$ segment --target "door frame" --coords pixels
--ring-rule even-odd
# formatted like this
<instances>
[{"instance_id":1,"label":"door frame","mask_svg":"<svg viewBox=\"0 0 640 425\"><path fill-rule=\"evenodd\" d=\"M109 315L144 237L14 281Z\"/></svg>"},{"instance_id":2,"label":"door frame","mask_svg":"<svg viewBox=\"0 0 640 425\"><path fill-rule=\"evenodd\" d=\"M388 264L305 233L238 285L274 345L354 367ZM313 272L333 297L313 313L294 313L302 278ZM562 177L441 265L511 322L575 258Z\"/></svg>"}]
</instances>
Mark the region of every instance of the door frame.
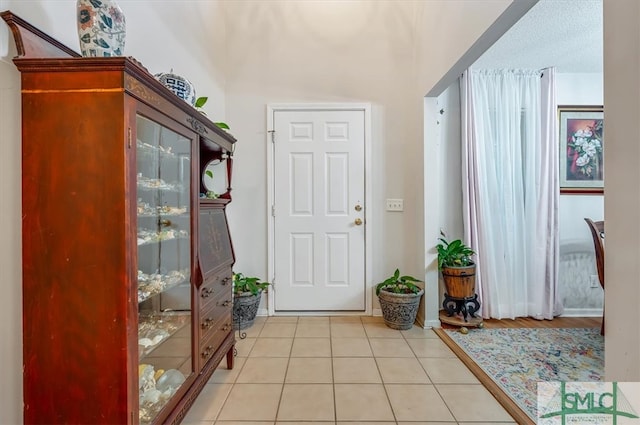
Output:
<instances>
[{"instance_id":1,"label":"door frame","mask_svg":"<svg viewBox=\"0 0 640 425\"><path fill-rule=\"evenodd\" d=\"M267 275L270 282L275 282L267 296L268 316L281 315L314 315L314 312L275 312L275 301L272 291L277 291L277 276L275 276L275 234L274 223L275 219L272 213L272 208L275 199L274 164L275 145L272 141L274 125L274 114L278 111L364 111L364 141L365 213L364 217L365 223L364 229L365 235L365 263L364 267L365 285L365 312L323 312L322 315L372 315L372 307L373 286L371 282L372 270L372 244L369 236L372 223L372 212L371 167L371 144L372 138L371 127L371 104L367 103L269 103L267 109L265 140L267 148L267 224L268 237L267 256Z\"/></svg>"}]
</instances>

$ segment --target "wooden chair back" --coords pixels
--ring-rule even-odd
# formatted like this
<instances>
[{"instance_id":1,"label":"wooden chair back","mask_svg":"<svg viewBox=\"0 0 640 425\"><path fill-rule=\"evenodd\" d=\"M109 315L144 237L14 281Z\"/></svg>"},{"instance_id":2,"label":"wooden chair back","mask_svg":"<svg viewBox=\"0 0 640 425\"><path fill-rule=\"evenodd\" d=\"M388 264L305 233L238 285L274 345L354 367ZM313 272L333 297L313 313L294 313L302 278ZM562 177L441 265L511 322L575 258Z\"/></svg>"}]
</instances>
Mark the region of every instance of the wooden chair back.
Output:
<instances>
[{"instance_id":1,"label":"wooden chair back","mask_svg":"<svg viewBox=\"0 0 640 425\"><path fill-rule=\"evenodd\" d=\"M605 285L604 270L604 221L594 221L589 218L584 218L590 229L594 245L596 262L598 277L601 286L604 290ZM604 335L604 314L603 316L601 334Z\"/></svg>"}]
</instances>

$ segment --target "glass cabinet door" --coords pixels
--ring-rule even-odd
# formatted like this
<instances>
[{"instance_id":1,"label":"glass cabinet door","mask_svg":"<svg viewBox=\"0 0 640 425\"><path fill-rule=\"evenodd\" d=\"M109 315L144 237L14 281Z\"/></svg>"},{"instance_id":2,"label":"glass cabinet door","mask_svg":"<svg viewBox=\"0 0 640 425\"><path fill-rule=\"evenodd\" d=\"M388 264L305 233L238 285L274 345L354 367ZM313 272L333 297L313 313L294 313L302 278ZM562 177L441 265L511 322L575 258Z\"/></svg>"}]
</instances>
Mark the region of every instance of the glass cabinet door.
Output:
<instances>
[{"instance_id":1,"label":"glass cabinet door","mask_svg":"<svg viewBox=\"0 0 640 425\"><path fill-rule=\"evenodd\" d=\"M142 116L137 116L137 219L139 324L138 328L139 370L140 424L151 423L160 411L176 393L184 382L193 373L191 318L192 313L191 278L191 213L190 209L191 201L191 140Z\"/></svg>"}]
</instances>

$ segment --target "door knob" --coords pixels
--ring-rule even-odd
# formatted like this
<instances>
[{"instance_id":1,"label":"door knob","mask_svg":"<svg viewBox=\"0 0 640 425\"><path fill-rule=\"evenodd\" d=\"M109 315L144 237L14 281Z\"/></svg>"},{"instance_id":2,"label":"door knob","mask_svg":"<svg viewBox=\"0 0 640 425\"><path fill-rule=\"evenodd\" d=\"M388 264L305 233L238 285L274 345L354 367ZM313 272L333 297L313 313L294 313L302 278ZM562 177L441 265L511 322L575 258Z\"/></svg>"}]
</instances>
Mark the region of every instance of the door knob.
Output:
<instances>
[{"instance_id":1,"label":"door knob","mask_svg":"<svg viewBox=\"0 0 640 425\"><path fill-rule=\"evenodd\" d=\"M360 218L356 218L354 223L356 224L354 225L358 225L358 226L362 224L362 220Z\"/></svg>"},{"instance_id":2,"label":"door knob","mask_svg":"<svg viewBox=\"0 0 640 425\"><path fill-rule=\"evenodd\" d=\"M355 210L359 212L360 211L362 210L362 206L360 205L356 205L355 208Z\"/></svg>"}]
</instances>

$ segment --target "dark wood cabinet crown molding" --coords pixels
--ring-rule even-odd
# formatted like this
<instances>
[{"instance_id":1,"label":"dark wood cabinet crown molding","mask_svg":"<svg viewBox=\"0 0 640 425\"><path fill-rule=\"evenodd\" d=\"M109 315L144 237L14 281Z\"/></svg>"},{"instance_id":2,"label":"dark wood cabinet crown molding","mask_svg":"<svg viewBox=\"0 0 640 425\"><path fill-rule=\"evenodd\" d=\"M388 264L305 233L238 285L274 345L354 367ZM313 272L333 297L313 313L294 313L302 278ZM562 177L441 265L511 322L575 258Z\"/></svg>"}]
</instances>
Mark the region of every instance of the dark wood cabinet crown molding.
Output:
<instances>
[{"instance_id":1,"label":"dark wood cabinet crown molding","mask_svg":"<svg viewBox=\"0 0 640 425\"><path fill-rule=\"evenodd\" d=\"M7 11L0 12L0 16L5 20L13 34L17 50L18 57L33 58L56 57L81 57L81 55L55 39L46 34L21 18L7 10Z\"/></svg>"}]
</instances>

